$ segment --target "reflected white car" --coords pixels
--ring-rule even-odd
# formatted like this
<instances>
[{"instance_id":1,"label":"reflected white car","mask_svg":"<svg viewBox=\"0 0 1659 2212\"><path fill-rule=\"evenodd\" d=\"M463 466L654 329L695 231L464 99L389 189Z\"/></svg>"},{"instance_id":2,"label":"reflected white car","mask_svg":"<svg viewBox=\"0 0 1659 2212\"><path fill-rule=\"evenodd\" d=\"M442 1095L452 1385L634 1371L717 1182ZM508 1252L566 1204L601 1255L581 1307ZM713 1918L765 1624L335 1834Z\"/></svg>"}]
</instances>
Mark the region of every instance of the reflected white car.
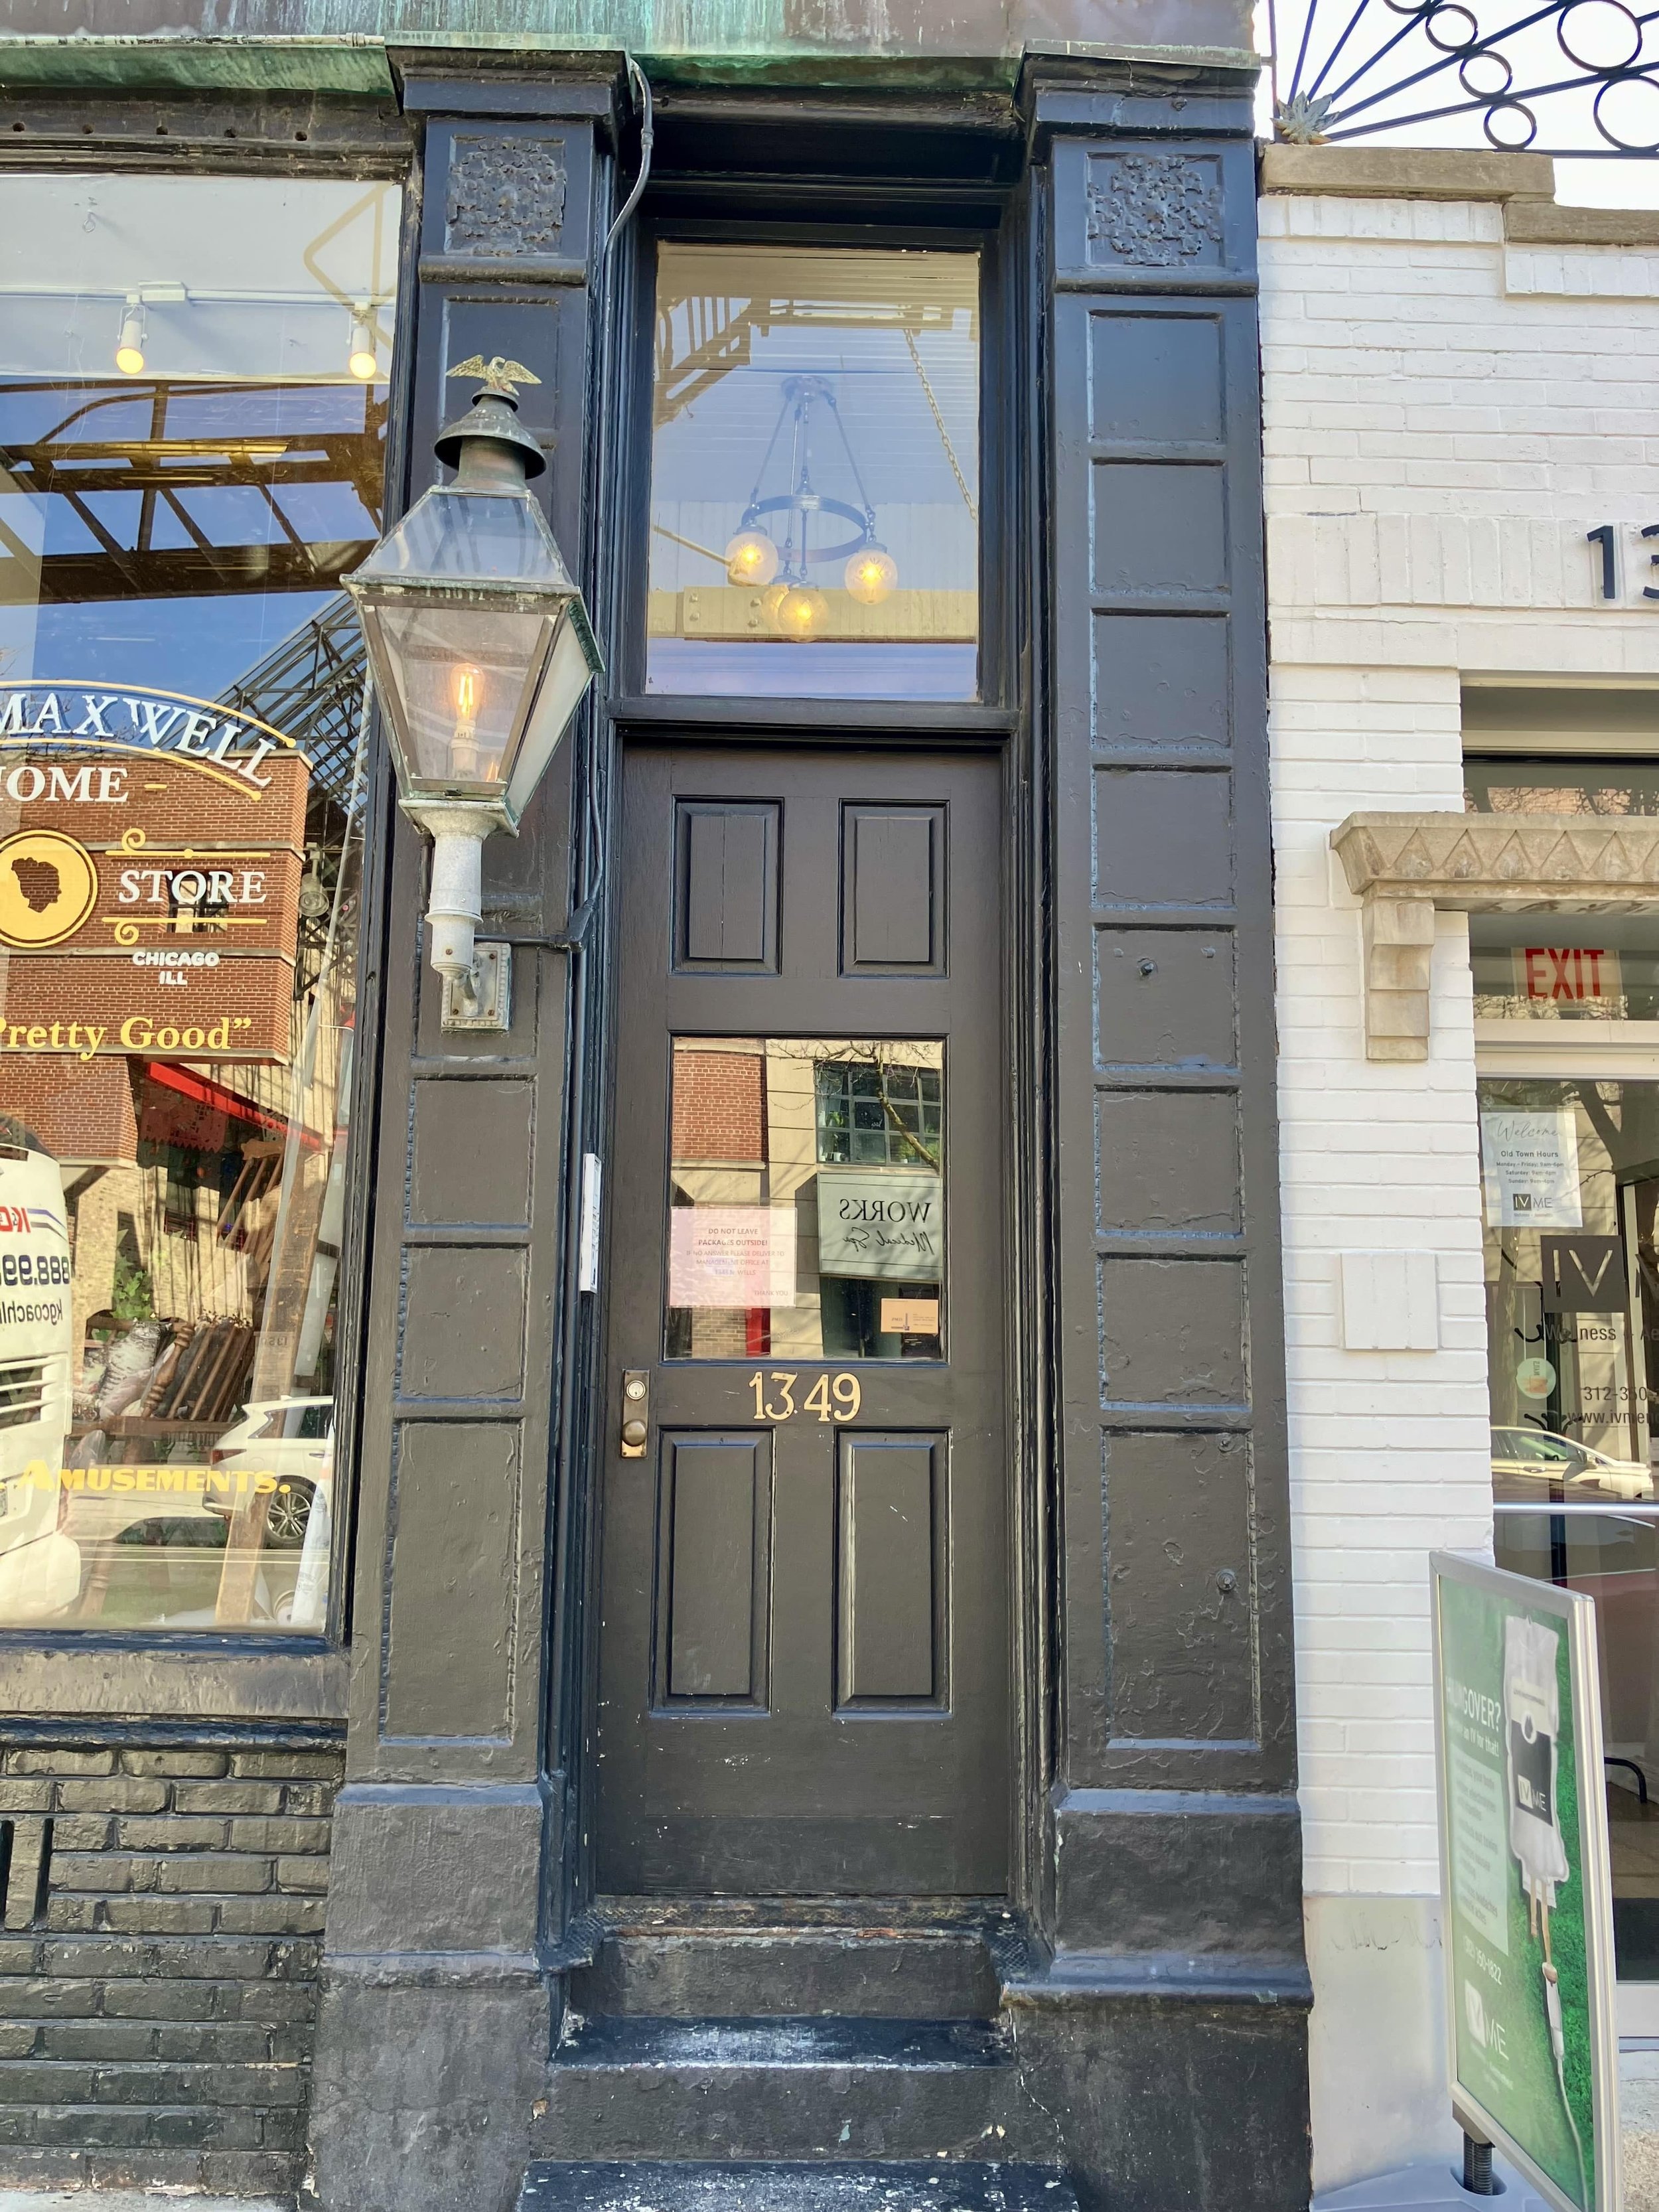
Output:
<instances>
[{"instance_id":1,"label":"reflected white car","mask_svg":"<svg viewBox=\"0 0 1659 2212\"><path fill-rule=\"evenodd\" d=\"M1606 1498L1628 1503L1652 1499L1656 1492L1652 1468L1633 1460L1618 1458L1554 1432L1525 1427L1504 1427L1492 1431L1492 1465L1495 1498L1500 1502L1549 1502L1552 1494L1565 1503L1593 1503Z\"/></svg>"},{"instance_id":2,"label":"reflected white car","mask_svg":"<svg viewBox=\"0 0 1659 2212\"><path fill-rule=\"evenodd\" d=\"M270 1493L265 1526L265 1544L272 1549L292 1549L302 1546L315 1495L331 1480L332 1398L299 1396L248 1403L240 1421L221 1436L209 1455L211 1466L276 1476L276 1488ZM208 1510L228 1518L234 1510L234 1498L210 1493L204 1501Z\"/></svg>"},{"instance_id":3,"label":"reflected white car","mask_svg":"<svg viewBox=\"0 0 1659 2212\"><path fill-rule=\"evenodd\" d=\"M5 1284L28 1285L20 1293L9 1288L0 1305L0 1620L9 1625L54 1619L73 1604L81 1589L82 1561L79 1546L64 1527L70 1501L61 1482L66 1438L72 1416L70 1261L61 1173L55 1158L10 1116L0 1115L0 1250Z\"/></svg>"}]
</instances>

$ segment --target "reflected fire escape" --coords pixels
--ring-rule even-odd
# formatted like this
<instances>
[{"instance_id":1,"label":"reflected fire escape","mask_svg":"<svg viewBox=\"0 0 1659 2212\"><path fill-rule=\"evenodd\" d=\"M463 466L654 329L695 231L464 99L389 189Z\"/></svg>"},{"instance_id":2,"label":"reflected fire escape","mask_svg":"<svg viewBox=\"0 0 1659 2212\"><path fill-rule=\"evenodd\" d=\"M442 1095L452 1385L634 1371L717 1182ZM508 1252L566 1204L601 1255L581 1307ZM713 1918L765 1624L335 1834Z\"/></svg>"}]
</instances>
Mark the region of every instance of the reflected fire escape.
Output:
<instances>
[{"instance_id":1,"label":"reflected fire escape","mask_svg":"<svg viewBox=\"0 0 1659 2212\"><path fill-rule=\"evenodd\" d=\"M0 390L0 605L60 605L294 592L336 593L221 694L224 702L275 726L302 747L313 769L305 836L314 895L302 901L299 949L301 988L315 979L334 891L331 856L340 852L348 820L362 809L354 770L365 667L361 631L337 580L368 551L380 531L385 401L370 387L159 380L137 386L70 389L50 381L8 381ZM325 540L308 532L306 518L321 512L362 517L363 536ZM44 550L31 545L4 514L16 498L45 520ZM40 431L33 425L54 400L64 409Z\"/></svg>"},{"instance_id":2,"label":"reflected fire escape","mask_svg":"<svg viewBox=\"0 0 1659 2212\"><path fill-rule=\"evenodd\" d=\"M282 418L311 410L318 387L158 380L139 391L129 386L76 392L70 410L38 434L0 434L0 479L44 514L58 502L51 538L70 541L38 552L0 518L0 602L81 603L131 598L151 599L240 591L327 590L368 551L377 536L385 404L361 388L362 421L315 428ZM348 488L374 527L362 538L319 542L297 526L284 495L307 487ZM222 543L189 495L234 489L254 494L263 528L252 531L238 514L235 542ZM9 380L0 396L10 428L48 396L70 397L60 384ZM147 397L149 416L144 436L104 434L128 426ZM27 595L6 578L7 563L16 561L31 579Z\"/></svg>"}]
</instances>

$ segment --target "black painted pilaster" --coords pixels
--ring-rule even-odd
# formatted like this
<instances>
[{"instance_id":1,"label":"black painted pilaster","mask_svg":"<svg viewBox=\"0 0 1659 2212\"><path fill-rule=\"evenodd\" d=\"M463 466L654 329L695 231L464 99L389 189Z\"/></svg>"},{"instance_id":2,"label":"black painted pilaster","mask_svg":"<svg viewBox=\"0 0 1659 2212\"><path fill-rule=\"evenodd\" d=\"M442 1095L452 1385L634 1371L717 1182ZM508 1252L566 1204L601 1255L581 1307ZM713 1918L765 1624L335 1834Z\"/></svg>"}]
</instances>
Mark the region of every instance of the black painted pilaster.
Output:
<instances>
[{"instance_id":1,"label":"black painted pilaster","mask_svg":"<svg viewBox=\"0 0 1659 2212\"><path fill-rule=\"evenodd\" d=\"M1014 1994L1026 2058L1071 2116L1067 2143L1091 2203L1106 2175L1112 2205L1305 2204L1308 2180L1299 1827L1296 1802L1277 1162L1251 87L1243 73L1032 64L1026 93L1049 211L1042 298L1050 412L1047 452L1058 1225L1060 1711L1048 1842L1054 1970Z\"/></svg>"},{"instance_id":2,"label":"black painted pilaster","mask_svg":"<svg viewBox=\"0 0 1659 2212\"><path fill-rule=\"evenodd\" d=\"M457 2205L498 2212L517 2192L550 2038L545 1922L560 1850L558 1793L546 1776L551 1480L565 1264L565 1109L568 1049L567 955L521 946L514 956L512 1029L505 1036L444 1035L422 939L427 848L400 816L393 819L369 1322L358 1510L347 1782L337 1801L313 2116L317 2190L325 2205L362 2212ZM431 77L410 58L402 75L406 107L423 118L418 289L403 343L414 349L410 499L437 475L432 438L471 396L446 372L471 355L507 355L529 369L519 417L549 453L539 484L566 558L580 574L583 538L598 131L610 116L609 76ZM568 919L571 744L566 744L518 839L494 836L485 849L483 937L555 935Z\"/></svg>"}]
</instances>

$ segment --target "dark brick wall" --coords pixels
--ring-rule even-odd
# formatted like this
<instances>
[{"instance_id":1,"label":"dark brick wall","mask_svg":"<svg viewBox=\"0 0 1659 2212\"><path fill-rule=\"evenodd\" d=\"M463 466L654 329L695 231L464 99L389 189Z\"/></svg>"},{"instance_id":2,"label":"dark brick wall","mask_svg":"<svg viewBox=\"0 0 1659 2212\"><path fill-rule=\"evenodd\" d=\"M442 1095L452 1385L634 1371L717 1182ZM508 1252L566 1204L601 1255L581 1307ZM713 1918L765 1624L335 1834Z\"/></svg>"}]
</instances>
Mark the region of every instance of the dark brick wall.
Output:
<instances>
[{"instance_id":1,"label":"dark brick wall","mask_svg":"<svg viewBox=\"0 0 1659 2212\"><path fill-rule=\"evenodd\" d=\"M0 2185L84 2182L104 2186L185 2184L226 2192L291 2191L301 2173L332 1802L343 1760L336 1749L142 1747L11 1742L0 1747L0 1869L6 1875L0 1942Z\"/></svg>"}]
</instances>

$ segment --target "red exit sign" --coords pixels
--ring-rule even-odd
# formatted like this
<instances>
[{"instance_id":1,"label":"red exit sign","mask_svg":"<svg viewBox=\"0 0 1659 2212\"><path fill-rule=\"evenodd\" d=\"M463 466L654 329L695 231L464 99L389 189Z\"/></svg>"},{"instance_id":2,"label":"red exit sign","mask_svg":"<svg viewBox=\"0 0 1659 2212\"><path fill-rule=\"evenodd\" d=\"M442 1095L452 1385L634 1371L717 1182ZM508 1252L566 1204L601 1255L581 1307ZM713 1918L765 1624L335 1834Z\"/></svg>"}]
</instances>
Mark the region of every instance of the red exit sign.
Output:
<instances>
[{"instance_id":1,"label":"red exit sign","mask_svg":"<svg viewBox=\"0 0 1659 2212\"><path fill-rule=\"evenodd\" d=\"M1604 948L1531 946L1516 950L1518 993L1533 1005L1601 1006L1611 1012L1623 996L1620 957L1616 950Z\"/></svg>"}]
</instances>

